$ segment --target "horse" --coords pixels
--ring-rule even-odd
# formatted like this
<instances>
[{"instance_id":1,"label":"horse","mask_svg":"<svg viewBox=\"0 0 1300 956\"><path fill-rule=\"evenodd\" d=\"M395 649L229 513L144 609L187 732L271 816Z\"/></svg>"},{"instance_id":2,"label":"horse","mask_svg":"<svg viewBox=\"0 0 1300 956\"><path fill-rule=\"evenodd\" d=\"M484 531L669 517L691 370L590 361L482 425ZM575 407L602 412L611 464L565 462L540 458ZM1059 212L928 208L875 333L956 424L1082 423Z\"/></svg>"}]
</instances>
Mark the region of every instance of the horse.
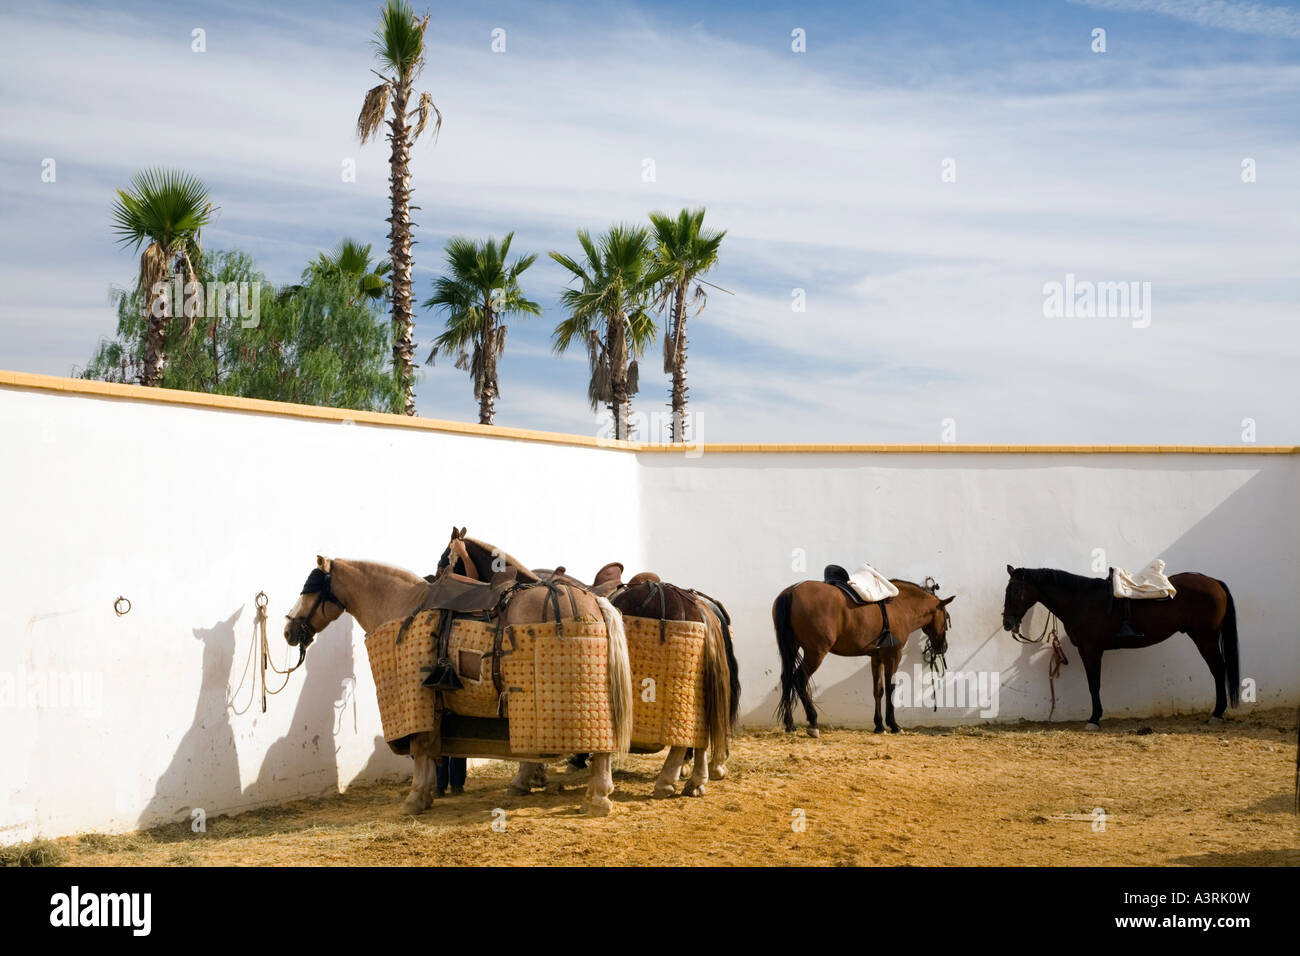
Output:
<instances>
[{"instance_id":1,"label":"horse","mask_svg":"<svg viewBox=\"0 0 1300 956\"><path fill-rule=\"evenodd\" d=\"M871 656L875 706L873 731L899 733L891 689L905 643L912 632L920 628L929 640L929 651L939 656L947 651L948 607L956 595L940 599L934 591L908 581L894 579L898 594L884 603L855 606L836 585L816 580L801 581L782 590L773 603L772 616L781 662L781 686L778 712L787 733L795 732L794 705L796 694L803 705L808 722L807 736L818 737L817 714L811 695L811 678L828 653L846 657ZM880 643L886 617L895 642ZM882 723L881 699L885 698L885 717Z\"/></svg>"},{"instance_id":2,"label":"horse","mask_svg":"<svg viewBox=\"0 0 1300 956\"><path fill-rule=\"evenodd\" d=\"M1102 712L1100 697L1101 656L1105 650L1147 647L1162 642L1177 632L1189 634L1210 670L1215 684L1216 703L1210 722L1220 724L1229 701L1235 708L1239 703L1238 635L1234 600L1225 582L1197 572L1176 573L1169 578L1177 593L1173 598L1131 601L1130 609L1132 636L1119 634L1123 617L1109 578L1088 578L1061 570L1006 567L1009 576L1004 599L1003 628L1024 641L1019 628L1027 611L1038 602L1059 619L1071 641L1078 649L1084 665L1092 701L1092 711L1085 729L1099 731Z\"/></svg>"},{"instance_id":3,"label":"horse","mask_svg":"<svg viewBox=\"0 0 1300 956\"><path fill-rule=\"evenodd\" d=\"M741 688L730 628L730 616L720 602L700 592L665 583L655 572L640 572L624 585L621 578L625 566L613 561L599 570L591 589L608 597L623 615L669 621L692 621L706 624L704 671L702 675L705 721L709 729L709 743L706 748L670 747L652 794L659 799L675 795L675 783L684 773L688 759L694 763L682 793L687 796L704 796L707 780L724 778L731 731L737 723ZM540 578L585 586L562 569L533 569ZM662 742L634 740L634 749L654 754L663 748ZM586 766L586 754L571 756L568 766L577 770Z\"/></svg>"},{"instance_id":4,"label":"horse","mask_svg":"<svg viewBox=\"0 0 1300 956\"><path fill-rule=\"evenodd\" d=\"M388 622L405 618L421 608L428 594L429 581L407 570L373 562L317 557L317 566L309 575L297 602L288 614L283 636L290 646L300 646L303 654L318 634L344 613L350 613L366 633ZM598 615L604 622L608 639L608 683L615 737L621 750L626 748L632 718L630 672L621 615L608 601L586 592L569 592L579 614ZM405 813L417 814L431 806L438 747L437 733L427 732L412 735L409 749L414 762L412 787L402 806ZM587 810L594 815L607 815L612 809L612 753L597 753L586 796ZM509 623L543 621L548 588L536 587L516 591L502 611ZM508 787L513 793L528 793L539 763L521 760L519 770Z\"/></svg>"}]
</instances>

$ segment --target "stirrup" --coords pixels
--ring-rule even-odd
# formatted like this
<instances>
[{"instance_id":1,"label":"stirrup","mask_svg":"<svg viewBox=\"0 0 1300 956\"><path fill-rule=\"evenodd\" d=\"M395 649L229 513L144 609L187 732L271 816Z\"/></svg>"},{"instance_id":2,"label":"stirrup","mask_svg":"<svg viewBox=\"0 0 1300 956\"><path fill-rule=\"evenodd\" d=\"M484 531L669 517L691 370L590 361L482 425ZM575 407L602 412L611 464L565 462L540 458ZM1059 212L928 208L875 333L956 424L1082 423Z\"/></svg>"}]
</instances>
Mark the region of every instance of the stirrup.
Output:
<instances>
[{"instance_id":1,"label":"stirrup","mask_svg":"<svg viewBox=\"0 0 1300 956\"><path fill-rule=\"evenodd\" d=\"M1142 638L1143 634L1133 628L1127 620L1123 620L1116 634L1117 638Z\"/></svg>"},{"instance_id":2,"label":"stirrup","mask_svg":"<svg viewBox=\"0 0 1300 956\"><path fill-rule=\"evenodd\" d=\"M432 668L428 668L429 674L422 683L427 687L442 691L452 691L462 689L463 684L456 673L450 659L442 657Z\"/></svg>"}]
</instances>

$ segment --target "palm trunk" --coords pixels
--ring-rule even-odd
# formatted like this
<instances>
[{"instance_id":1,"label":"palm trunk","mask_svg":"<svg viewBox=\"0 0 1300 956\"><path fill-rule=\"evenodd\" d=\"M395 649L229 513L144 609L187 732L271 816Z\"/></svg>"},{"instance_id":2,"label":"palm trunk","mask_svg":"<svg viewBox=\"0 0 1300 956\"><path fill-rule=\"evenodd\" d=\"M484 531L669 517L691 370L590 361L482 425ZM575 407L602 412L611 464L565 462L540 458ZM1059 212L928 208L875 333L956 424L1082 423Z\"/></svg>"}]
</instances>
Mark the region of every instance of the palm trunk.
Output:
<instances>
[{"instance_id":1,"label":"palm trunk","mask_svg":"<svg viewBox=\"0 0 1300 956\"><path fill-rule=\"evenodd\" d=\"M670 440L675 443L685 442L686 387L686 298L687 284L683 283L677 289L674 307L674 321L671 406L672 407Z\"/></svg>"},{"instance_id":2,"label":"palm trunk","mask_svg":"<svg viewBox=\"0 0 1300 956\"><path fill-rule=\"evenodd\" d=\"M490 303L485 303L482 342L480 346L483 364L482 380L480 384L480 424L489 425L493 424L496 386L496 367L494 318Z\"/></svg>"},{"instance_id":3,"label":"palm trunk","mask_svg":"<svg viewBox=\"0 0 1300 956\"><path fill-rule=\"evenodd\" d=\"M630 399L628 392L628 359L626 343L625 317L620 311L611 322L608 353L611 366L611 379L612 409L614 420L615 439L625 441L628 437L628 406Z\"/></svg>"},{"instance_id":4,"label":"palm trunk","mask_svg":"<svg viewBox=\"0 0 1300 956\"><path fill-rule=\"evenodd\" d=\"M406 415L416 415L413 381L414 354L415 350L413 339L414 319L411 293L413 260L411 248L409 142L407 116L407 107L410 91L408 82L393 85L393 117L391 121L390 190L391 194L390 239L392 315L394 371Z\"/></svg>"},{"instance_id":5,"label":"palm trunk","mask_svg":"<svg viewBox=\"0 0 1300 956\"><path fill-rule=\"evenodd\" d=\"M171 311L171 284L169 280L162 298L162 316L155 316L153 308L154 297L151 289L144 290L144 315L146 326L145 355L139 384L149 387L160 387L162 370L165 364L165 338Z\"/></svg>"}]
</instances>

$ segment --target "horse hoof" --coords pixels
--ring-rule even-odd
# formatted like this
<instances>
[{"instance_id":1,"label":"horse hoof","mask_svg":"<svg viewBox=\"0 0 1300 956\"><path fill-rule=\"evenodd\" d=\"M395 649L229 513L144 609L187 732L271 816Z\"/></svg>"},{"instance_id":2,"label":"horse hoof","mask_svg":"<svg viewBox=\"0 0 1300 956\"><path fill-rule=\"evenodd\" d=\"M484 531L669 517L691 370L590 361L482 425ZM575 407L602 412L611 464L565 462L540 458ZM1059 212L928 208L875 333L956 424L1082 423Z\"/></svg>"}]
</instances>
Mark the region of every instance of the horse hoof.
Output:
<instances>
[{"instance_id":1,"label":"horse hoof","mask_svg":"<svg viewBox=\"0 0 1300 956\"><path fill-rule=\"evenodd\" d=\"M1100 730L1100 727L1098 723L1090 722L1085 725L1085 731L1092 732L1096 732Z\"/></svg>"},{"instance_id":2,"label":"horse hoof","mask_svg":"<svg viewBox=\"0 0 1300 956\"><path fill-rule=\"evenodd\" d=\"M816 727L809 727L807 730L808 737L813 738L818 738L820 735L819 729Z\"/></svg>"},{"instance_id":3,"label":"horse hoof","mask_svg":"<svg viewBox=\"0 0 1300 956\"><path fill-rule=\"evenodd\" d=\"M784 732L788 734L794 734L796 731L796 727L792 725L784 727Z\"/></svg>"},{"instance_id":4,"label":"horse hoof","mask_svg":"<svg viewBox=\"0 0 1300 956\"><path fill-rule=\"evenodd\" d=\"M683 790L683 795L690 797L701 797L705 795L706 789L703 784L688 783Z\"/></svg>"},{"instance_id":5,"label":"horse hoof","mask_svg":"<svg viewBox=\"0 0 1300 956\"><path fill-rule=\"evenodd\" d=\"M883 725L876 725L873 729L873 733L878 734L883 733L884 729Z\"/></svg>"},{"instance_id":6,"label":"horse hoof","mask_svg":"<svg viewBox=\"0 0 1300 956\"><path fill-rule=\"evenodd\" d=\"M1208 720L1209 725L1219 725L1225 723L1224 718L1217 716L1211 716Z\"/></svg>"},{"instance_id":7,"label":"horse hoof","mask_svg":"<svg viewBox=\"0 0 1300 956\"><path fill-rule=\"evenodd\" d=\"M508 784L506 789L508 794L516 796L528 796L531 792L531 788L526 786L522 786L512 783Z\"/></svg>"},{"instance_id":8,"label":"horse hoof","mask_svg":"<svg viewBox=\"0 0 1300 956\"><path fill-rule=\"evenodd\" d=\"M889 727L889 732L893 734L900 733L900 727L895 725Z\"/></svg>"},{"instance_id":9,"label":"horse hoof","mask_svg":"<svg viewBox=\"0 0 1300 956\"><path fill-rule=\"evenodd\" d=\"M605 796L597 796L589 799L587 806L587 815L601 817L607 816L613 811L613 804L609 797Z\"/></svg>"},{"instance_id":10,"label":"horse hoof","mask_svg":"<svg viewBox=\"0 0 1300 956\"><path fill-rule=\"evenodd\" d=\"M429 808L432 801L415 794L410 794L404 801L402 805L402 812L407 815L417 815L423 812Z\"/></svg>"},{"instance_id":11,"label":"horse hoof","mask_svg":"<svg viewBox=\"0 0 1300 956\"><path fill-rule=\"evenodd\" d=\"M721 779L725 777L727 772L725 765L719 765L709 767L709 774L711 779Z\"/></svg>"},{"instance_id":12,"label":"horse hoof","mask_svg":"<svg viewBox=\"0 0 1300 956\"><path fill-rule=\"evenodd\" d=\"M675 796L676 791L672 784L657 784L653 792L654 799L666 799Z\"/></svg>"}]
</instances>

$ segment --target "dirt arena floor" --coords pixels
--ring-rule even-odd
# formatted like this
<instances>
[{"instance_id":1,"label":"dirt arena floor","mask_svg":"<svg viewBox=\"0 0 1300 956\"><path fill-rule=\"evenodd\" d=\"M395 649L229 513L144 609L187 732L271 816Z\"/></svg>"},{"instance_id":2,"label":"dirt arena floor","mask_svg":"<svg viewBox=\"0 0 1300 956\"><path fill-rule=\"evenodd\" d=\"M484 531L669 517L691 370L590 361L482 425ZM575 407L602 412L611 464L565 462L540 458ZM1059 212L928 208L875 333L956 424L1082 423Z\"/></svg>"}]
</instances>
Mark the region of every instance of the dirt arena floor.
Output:
<instances>
[{"instance_id":1,"label":"dirt arena floor","mask_svg":"<svg viewBox=\"0 0 1300 956\"><path fill-rule=\"evenodd\" d=\"M1245 714L1224 725L1208 726L1201 716L1108 720L1102 733L1085 733L1080 725L1025 723L1007 726L906 730L897 736L825 727L819 740L771 731L744 733L734 743L727 779L709 783L705 797L653 800L650 795L660 756L622 757L616 773L615 812L607 818L588 818L579 807L586 775L551 767L549 790L523 798L506 795L507 766L472 769L465 796L437 800L429 811L412 819L399 814L404 784L355 787L346 793L208 821L207 833L193 834L186 823L125 836L85 835L56 841L66 864L78 865L893 865L1300 865L1300 819L1293 812L1296 747L1295 710L1279 709ZM504 809L505 831L492 830L495 809ZM1105 811L1104 829L1097 827L1096 809Z\"/></svg>"}]
</instances>

